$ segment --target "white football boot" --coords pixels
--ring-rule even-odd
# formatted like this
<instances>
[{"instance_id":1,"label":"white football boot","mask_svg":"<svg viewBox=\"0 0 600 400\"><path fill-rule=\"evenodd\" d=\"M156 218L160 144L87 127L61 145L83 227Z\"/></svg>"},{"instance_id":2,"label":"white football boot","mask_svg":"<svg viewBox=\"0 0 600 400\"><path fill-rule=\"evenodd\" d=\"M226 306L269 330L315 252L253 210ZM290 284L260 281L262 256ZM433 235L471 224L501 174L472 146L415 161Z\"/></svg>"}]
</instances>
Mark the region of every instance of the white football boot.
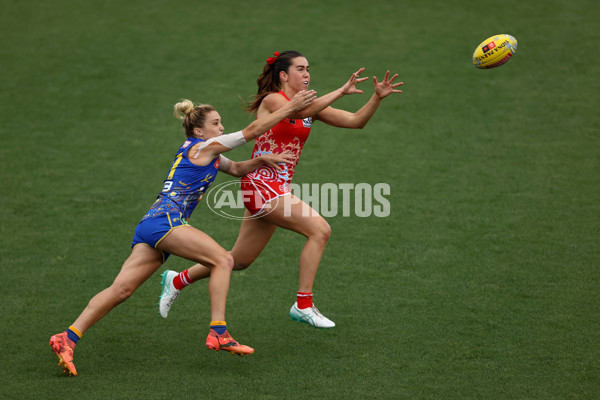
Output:
<instances>
[{"instance_id":1,"label":"white football boot","mask_svg":"<svg viewBox=\"0 0 600 400\"><path fill-rule=\"evenodd\" d=\"M303 322L314 327L321 328L331 328L335 327L335 323L324 316L320 312L314 305L310 308L302 309L297 308L297 301L291 308L289 314L292 320L295 320L299 322Z\"/></svg>"},{"instance_id":2,"label":"white football boot","mask_svg":"<svg viewBox=\"0 0 600 400\"><path fill-rule=\"evenodd\" d=\"M173 280L178 274L177 272L170 270L166 270L162 275L161 273L162 281L161 279L162 290L159 302L159 312L162 318L167 318L171 307L175 300L178 298L180 291L173 286Z\"/></svg>"}]
</instances>

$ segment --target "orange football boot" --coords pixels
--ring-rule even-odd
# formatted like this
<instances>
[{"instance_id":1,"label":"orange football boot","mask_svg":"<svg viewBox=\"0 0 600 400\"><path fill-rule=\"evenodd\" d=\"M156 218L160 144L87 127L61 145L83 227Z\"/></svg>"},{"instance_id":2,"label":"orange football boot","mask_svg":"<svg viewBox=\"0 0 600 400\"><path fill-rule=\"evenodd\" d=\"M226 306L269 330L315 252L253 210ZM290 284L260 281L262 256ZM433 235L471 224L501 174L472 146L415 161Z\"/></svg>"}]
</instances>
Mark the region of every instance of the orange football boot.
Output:
<instances>
[{"instance_id":1,"label":"orange football boot","mask_svg":"<svg viewBox=\"0 0 600 400\"><path fill-rule=\"evenodd\" d=\"M213 349L216 351L223 350L228 351L232 354L237 354L241 356L245 354L252 354L255 350L249 346L241 345L231 337L227 331L221 335L217 334L212 328L206 340L206 345L209 349Z\"/></svg>"},{"instance_id":2,"label":"orange football boot","mask_svg":"<svg viewBox=\"0 0 600 400\"><path fill-rule=\"evenodd\" d=\"M49 344L58 357L59 361L58 365L62 367L65 373L71 376L76 376L77 372L75 367L73 363L73 350L75 347L75 343L69 339L66 331L55 335L50 338Z\"/></svg>"}]
</instances>

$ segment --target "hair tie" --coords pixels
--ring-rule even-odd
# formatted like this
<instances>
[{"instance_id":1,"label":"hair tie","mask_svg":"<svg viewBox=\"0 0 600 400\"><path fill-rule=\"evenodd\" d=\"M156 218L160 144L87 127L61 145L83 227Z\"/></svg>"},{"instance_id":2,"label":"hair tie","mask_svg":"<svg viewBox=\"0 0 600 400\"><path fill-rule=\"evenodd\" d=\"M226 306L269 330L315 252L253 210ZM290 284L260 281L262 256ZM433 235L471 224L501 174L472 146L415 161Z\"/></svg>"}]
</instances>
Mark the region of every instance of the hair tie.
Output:
<instances>
[{"instance_id":1,"label":"hair tie","mask_svg":"<svg viewBox=\"0 0 600 400\"><path fill-rule=\"evenodd\" d=\"M272 65L277 59L280 54L280 52L275 52L272 54L276 57L271 57L267 58L266 62L270 65Z\"/></svg>"}]
</instances>

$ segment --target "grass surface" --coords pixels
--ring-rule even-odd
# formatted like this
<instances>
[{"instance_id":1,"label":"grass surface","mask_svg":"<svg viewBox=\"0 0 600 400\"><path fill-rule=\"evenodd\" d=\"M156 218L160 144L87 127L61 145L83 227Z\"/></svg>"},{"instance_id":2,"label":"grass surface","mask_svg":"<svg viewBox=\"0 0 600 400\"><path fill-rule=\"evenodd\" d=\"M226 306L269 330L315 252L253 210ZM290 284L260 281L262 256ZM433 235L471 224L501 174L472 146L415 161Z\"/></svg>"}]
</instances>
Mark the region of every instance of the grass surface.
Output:
<instances>
[{"instance_id":1,"label":"grass surface","mask_svg":"<svg viewBox=\"0 0 600 400\"><path fill-rule=\"evenodd\" d=\"M0 399L84 397L90 399L226 398L263 399L301 398L388 399L586 399L600 397L599 338L600 240L599 69L593 58L600 8L596 1L488 1L351 1L174 3L165 1L1 1L0 27L0 144L0 177L4 186L0 200L0 289L3 294L0 330L3 335ZM50 336L68 327L93 295L111 283L129 253L134 227L153 201L184 134L171 113L173 104L184 97L216 106L229 133L249 123L238 101L255 93L255 81L270 53L288 49L303 51L311 63L311 87L323 94L338 87L359 66L381 79L386 69L399 73L405 93L387 99L363 131L346 131L316 123L297 171L295 183L389 183L391 211L389 218L329 217L333 232L315 283L315 304L338 325L331 331L320 331L289 321L287 314L297 288L298 258L304 239L280 229L252 268L232 275L227 317L232 335L257 350L245 359L207 351L204 345L210 316L206 281L187 288L166 321L157 316L160 277L156 274L127 301L86 333L76 350L77 379L64 378L47 343ZM475 70L469 59L477 43L495 33L510 33L519 40L519 51L507 65L488 71ZM234 243L240 223L214 216L203 203L190 221L229 249ZM367 81L364 95L342 98L335 106L356 111L373 91ZM163 268L181 269L191 264L173 256ZM242 160L251 154L249 146L233 152L231 158ZM220 175L216 184L231 179Z\"/></svg>"}]
</instances>

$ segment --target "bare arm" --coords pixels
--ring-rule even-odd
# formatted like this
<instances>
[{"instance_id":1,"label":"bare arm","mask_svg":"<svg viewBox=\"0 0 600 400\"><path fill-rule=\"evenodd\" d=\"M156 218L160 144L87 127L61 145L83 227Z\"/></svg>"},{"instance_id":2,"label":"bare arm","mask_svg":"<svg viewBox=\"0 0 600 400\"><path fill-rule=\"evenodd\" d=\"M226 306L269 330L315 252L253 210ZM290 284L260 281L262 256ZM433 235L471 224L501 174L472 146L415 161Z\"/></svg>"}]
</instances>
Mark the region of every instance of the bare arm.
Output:
<instances>
[{"instance_id":1,"label":"bare arm","mask_svg":"<svg viewBox=\"0 0 600 400\"><path fill-rule=\"evenodd\" d=\"M315 116L316 119L324 122L332 126L345 128L362 129L368 122L375 113L383 99L393 93L402 93L402 91L394 89L404 84L402 82L394 84L393 82L399 74L396 74L389 80L389 71L387 71L383 82L378 82L376 77L373 77L375 89L375 92L366 104L354 113L343 110L328 107Z\"/></svg>"},{"instance_id":2,"label":"bare arm","mask_svg":"<svg viewBox=\"0 0 600 400\"><path fill-rule=\"evenodd\" d=\"M280 154L271 154L265 155L248 160L245 161L237 162L231 160L222 155L219 166L219 171L223 172L236 177L241 177L262 166L263 165L269 165L281 171L280 163L294 163L295 161L294 157L290 151Z\"/></svg>"},{"instance_id":3,"label":"bare arm","mask_svg":"<svg viewBox=\"0 0 600 400\"><path fill-rule=\"evenodd\" d=\"M381 103L381 99L374 94L364 106L354 113L345 110L329 107L318 114L315 118L329 125L342 128L363 129L374 114Z\"/></svg>"},{"instance_id":4,"label":"bare arm","mask_svg":"<svg viewBox=\"0 0 600 400\"><path fill-rule=\"evenodd\" d=\"M248 126L242 130L244 137L247 141L254 139L270 129L283 119L288 117L293 113L298 111L308 106L315 101L316 93L313 89L308 91L302 91L296 94L291 100L281 107L263 118L257 119Z\"/></svg>"},{"instance_id":5,"label":"bare arm","mask_svg":"<svg viewBox=\"0 0 600 400\"><path fill-rule=\"evenodd\" d=\"M190 159L193 164L202 166L207 165L220 154L231 150L263 134L292 113L305 107L312 103L316 97L316 92L313 90L299 92L288 102L282 107L264 118L255 120L240 132L220 136L210 139L204 143L200 143L192 147L189 151L193 155ZM226 143L235 143L227 147ZM231 141L226 139L232 138Z\"/></svg>"},{"instance_id":6,"label":"bare arm","mask_svg":"<svg viewBox=\"0 0 600 400\"><path fill-rule=\"evenodd\" d=\"M304 108L292 113L289 118L300 119L314 116L328 107L337 100L347 94L361 94L364 92L356 88L356 84L364 81L369 78L359 78L365 68L361 68L354 73L342 87L316 99L313 103ZM274 93L266 96L256 117L260 119L278 110L289 102L283 97Z\"/></svg>"},{"instance_id":7,"label":"bare arm","mask_svg":"<svg viewBox=\"0 0 600 400\"><path fill-rule=\"evenodd\" d=\"M365 68L361 68L354 73L353 73L347 82L342 87L323 96L317 99L310 105L292 114L293 118L301 119L314 116L332 104L337 100L347 94L363 94L363 91L356 88L356 84L367 80L369 77L360 78L360 75L364 72Z\"/></svg>"}]
</instances>

